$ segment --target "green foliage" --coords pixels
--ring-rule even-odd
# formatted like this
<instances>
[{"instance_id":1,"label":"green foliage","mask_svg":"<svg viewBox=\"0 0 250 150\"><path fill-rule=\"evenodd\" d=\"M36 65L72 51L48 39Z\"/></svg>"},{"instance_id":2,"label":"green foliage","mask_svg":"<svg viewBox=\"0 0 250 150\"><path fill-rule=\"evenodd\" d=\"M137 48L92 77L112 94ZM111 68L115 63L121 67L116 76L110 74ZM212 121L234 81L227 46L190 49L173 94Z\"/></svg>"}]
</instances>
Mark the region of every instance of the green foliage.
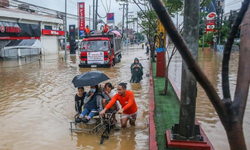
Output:
<instances>
[{"instance_id":1,"label":"green foliage","mask_svg":"<svg viewBox=\"0 0 250 150\"><path fill-rule=\"evenodd\" d=\"M202 47L202 43L203 39L201 39L203 38L199 39L199 47ZM209 47L209 44L205 42L205 39L204 41L204 47Z\"/></svg>"},{"instance_id":2,"label":"green foliage","mask_svg":"<svg viewBox=\"0 0 250 150\"><path fill-rule=\"evenodd\" d=\"M134 36L139 38L137 39L140 41L141 41L145 40L144 35L143 37L142 33L135 33Z\"/></svg>"},{"instance_id":3,"label":"green foliage","mask_svg":"<svg viewBox=\"0 0 250 150\"><path fill-rule=\"evenodd\" d=\"M214 33L212 32L210 32L206 34L205 37L205 42L207 43L211 43L212 45L213 41L213 37Z\"/></svg>"},{"instance_id":4,"label":"green foliage","mask_svg":"<svg viewBox=\"0 0 250 150\"><path fill-rule=\"evenodd\" d=\"M221 42L224 43L226 39L227 39L229 35L230 29L228 26L229 25L224 24L222 27L221 31L220 29L221 37Z\"/></svg>"},{"instance_id":5,"label":"green foliage","mask_svg":"<svg viewBox=\"0 0 250 150\"><path fill-rule=\"evenodd\" d=\"M153 38L157 30L157 16L155 12L156 11L150 10L148 11L144 11L144 13L141 11L137 13L138 17L140 20L141 21L140 26L145 30L142 33L146 35L149 39L149 37Z\"/></svg>"},{"instance_id":6,"label":"green foliage","mask_svg":"<svg viewBox=\"0 0 250 150\"><path fill-rule=\"evenodd\" d=\"M167 0L166 5L165 4L166 8L171 16L171 17L175 17L174 16L175 13L183 10L183 6L184 4L183 0Z\"/></svg>"},{"instance_id":7,"label":"green foliage","mask_svg":"<svg viewBox=\"0 0 250 150\"><path fill-rule=\"evenodd\" d=\"M212 0L201 0L200 5L201 6L205 7L204 6L208 7L210 4Z\"/></svg>"}]
</instances>

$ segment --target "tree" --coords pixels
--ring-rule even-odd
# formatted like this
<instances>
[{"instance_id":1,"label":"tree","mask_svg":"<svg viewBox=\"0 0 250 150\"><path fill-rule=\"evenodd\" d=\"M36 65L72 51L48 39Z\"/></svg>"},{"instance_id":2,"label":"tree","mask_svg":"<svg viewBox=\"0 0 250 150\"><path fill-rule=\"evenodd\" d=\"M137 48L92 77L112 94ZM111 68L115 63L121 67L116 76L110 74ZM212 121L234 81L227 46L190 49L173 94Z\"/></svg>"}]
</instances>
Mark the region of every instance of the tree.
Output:
<instances>
[{"instance_id":1,"label":"tree","mask_svg":"<svg viewBox=\"0 0 250 150\"><path fill-rule=\"evenodd\" d=\"M149 10L145 11L141 10L141 11L137 13L138 17L139 18L141 23L138 23L139 26L144 29L143 30L142 33L146 35L148 41L150 46L151 56L152 60L155 61L154 55L155 51L156 34L157 32L157 17L156 13L152 10Z\"/></svg>"},{"instance_id":2,"label":"tree","mask_svg":"<svg viewBox=\"0 0 250 150\"><path fill-rule=\"evenodd\" d=\"M187 46L178 32L175 27L172 21L170 16L162 4L160 0L150 0L154 9L168 33L168 34L174 43L188 67L196 79L205 91L207 95L214 107L226 131L230 146L231 150L247 150L246 146L243 132L243 128L242 124L247 101L248 94L250 81L250 68L248 63L247 63L250 56L250 5L249 7L250 0L244 0L242 7L239 12L235 20L226 43L224 50L222 66L222 82L223 98L220 98L218 94L213 86L194 59ZM242 26L241 43L239 61L238 74L236 86L235 94L234 98L231 98L229 83L229 78L228 74L229 68L229 63L232 45L236 34L240 24L243 20Z\"/></svg>"}]
</instances>

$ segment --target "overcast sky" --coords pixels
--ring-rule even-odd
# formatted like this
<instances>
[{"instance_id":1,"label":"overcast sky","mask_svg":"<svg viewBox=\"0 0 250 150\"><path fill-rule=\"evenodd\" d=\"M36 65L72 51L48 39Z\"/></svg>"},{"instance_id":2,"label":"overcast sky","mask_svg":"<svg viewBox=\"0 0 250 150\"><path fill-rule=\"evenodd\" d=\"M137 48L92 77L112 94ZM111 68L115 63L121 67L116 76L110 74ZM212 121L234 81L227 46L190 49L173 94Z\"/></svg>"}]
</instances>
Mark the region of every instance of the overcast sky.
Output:
<instances>
[{"instance_id":1,"label":"overcast sky","mask_svg":"<svg viewBox=\"0 0 250 150\"><path fill-rule=\"evenodd\" d=\"M99 5L98 3L99 9L98 7L98 12L101 17L104 17L106 16L106 13L115 13L115 24L116 24L122 21L122 9L120 10L118 9L123 7L119 5L119 3L115 1L117 0L98 0ZM37 5L48 8L60 11L65 11L65 0L19 0L21 1ZM88 17L89 17L89 4L91 7L91 17L92 19L93 11L93 0L67 0L67 13L73 14L77 15L77 3L80 2L85 2L85 16ZM135 12L139 11L139 9L135 4L129 3L129 12L134 12L135 17L137 13ZM70 23L67 24L76 24L77 26L77 20L71 19L66 20ZM89 21L86 21L86 24L89 24ZM106 23L106 19L104 18L103 19ZM121 1L120 4L122 4Z\"/></svg>"},{"instance_id":2,"label":"overcast sky","mask_svg":"<svg viewBox=\"0 0 250 150\"><path fill-rule=\"evenodd\" d=\"M116 24L122 21L122 10L119 10L119 8L122 8L116 0L98 0L99 4L98 3L99 8L98 11L100 15L100 16L105 17L107 12L114 13L115 13L115 24ZM65 10L65 0L19 0L21 1L33 4L52 9L64 12ZM86 17L89 17L89 11L91 14L91 19L93 14L93 9L92 4L93 6L93 0L67 0L67 12L71 14L77 14L77 3L80 2L85 2L85 13ZM244 0L225 0L225 13L229 12L231 10L236 10L240 8L241 6L241 2ZM133 13L136 17L136 12L140 10L139 9L135 4L129 3L129 12L135 12ZM68 19L68 24L75 24L77 27L77 20L72 19ZM178 18L178 24L182 23L183 18L184 17L180 16ZM177 21L174 17L173 20L176 24ZM91 7L91 13L89 10L89 4ZM86 20L86 24L89 24L88 20L87 22ZM105 18L102 19L106 22ZM132 25L131 23L130 28Z\"/></svg>"}]
</instances>

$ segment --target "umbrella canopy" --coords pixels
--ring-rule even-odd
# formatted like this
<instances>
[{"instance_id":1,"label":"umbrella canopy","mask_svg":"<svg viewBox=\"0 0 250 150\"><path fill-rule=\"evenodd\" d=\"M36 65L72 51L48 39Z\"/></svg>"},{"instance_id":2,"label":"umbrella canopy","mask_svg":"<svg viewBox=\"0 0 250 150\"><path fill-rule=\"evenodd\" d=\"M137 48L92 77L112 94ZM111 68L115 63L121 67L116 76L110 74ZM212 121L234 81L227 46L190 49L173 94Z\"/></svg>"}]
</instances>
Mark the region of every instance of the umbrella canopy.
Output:
<instances>
[{"instance_id":1,"label":"umbrella canopy","mask_svg":"<svg viewBox=\"0 0 250 150\"><path fill-rule=\"evenodd\" d=\"M73 80L72 81L72 82L76 88L77 87L90 86L94 86L104 81L109 79L110 78L106 76L103 72L99 71L88 71L90 72L86 72L82 74L75 76Z\"/></svg>"},{"instance_id":2,"label":"umbrella canopy","mask_svg":"<svg viewBox=\"0 0 250 150\"><path fill-rule=\"evenodd\" d=\"M121 36L120 32L115 30L112 30L114 31L110 31L112 32L118 36Z\"/></svg>"}]
</instances>

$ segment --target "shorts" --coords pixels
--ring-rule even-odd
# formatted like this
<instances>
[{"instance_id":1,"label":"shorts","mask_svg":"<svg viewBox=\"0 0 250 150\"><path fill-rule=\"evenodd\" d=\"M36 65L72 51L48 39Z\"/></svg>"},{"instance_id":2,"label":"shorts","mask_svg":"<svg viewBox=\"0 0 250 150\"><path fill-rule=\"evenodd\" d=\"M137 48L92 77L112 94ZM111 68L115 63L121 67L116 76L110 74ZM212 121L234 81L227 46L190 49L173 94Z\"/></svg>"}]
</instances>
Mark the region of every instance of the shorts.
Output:
<instances>
[{"instance_id":1,"label":"shorts","mask_svg":"<svg viewBox=\"0 0 250 150\"><path fill-rule=\"evenodd\" d=\"M137 112L136 112L132 114L122 114L120 115L120 119L126 118L126 117L131 120L136 120L137 116Z\"/></svg>"}]
</instances>

